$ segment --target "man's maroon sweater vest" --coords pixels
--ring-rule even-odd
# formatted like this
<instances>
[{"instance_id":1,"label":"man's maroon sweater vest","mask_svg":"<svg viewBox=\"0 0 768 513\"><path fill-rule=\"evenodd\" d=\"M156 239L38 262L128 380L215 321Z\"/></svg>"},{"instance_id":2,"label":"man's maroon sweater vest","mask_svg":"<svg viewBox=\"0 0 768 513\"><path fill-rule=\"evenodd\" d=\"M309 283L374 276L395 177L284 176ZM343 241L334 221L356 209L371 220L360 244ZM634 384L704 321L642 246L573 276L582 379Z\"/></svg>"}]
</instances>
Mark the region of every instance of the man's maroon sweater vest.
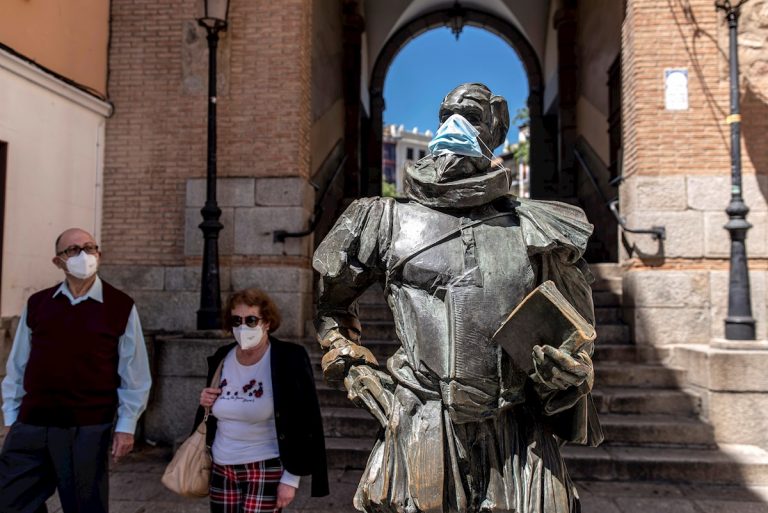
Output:
<instances>
[{"instance_id":1,"label":"man's maroon sweater vest","mask_svg":"<svg viewBox=\"0 0 768 513\"><path fill-rule=\"evenodd\" d=\"M27 424L51 426L79 426L113 422L118 403L117 390L121 382L118 373L119 339L124 333L134 303L130 297L103 281L103 304L90 298L73 306L63 293L52 297L58 286L35 293L29 298L27 308L27 324L31 332L31 349L24 376L24 394L18 420Z\"/></svg>"}]
</instances>

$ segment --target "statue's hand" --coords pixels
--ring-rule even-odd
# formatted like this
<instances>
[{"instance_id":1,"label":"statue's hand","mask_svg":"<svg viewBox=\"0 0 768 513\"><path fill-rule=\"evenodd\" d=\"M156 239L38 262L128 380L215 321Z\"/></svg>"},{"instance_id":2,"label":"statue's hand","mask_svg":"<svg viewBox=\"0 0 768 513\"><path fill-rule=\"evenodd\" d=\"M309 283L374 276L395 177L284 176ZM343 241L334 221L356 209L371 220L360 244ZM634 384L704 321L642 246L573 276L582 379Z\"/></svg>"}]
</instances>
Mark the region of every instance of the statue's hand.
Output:
<instances>
[{"instance_id":1,"label":"statue's hand","mask_svg":"<svg viewBox=\"0 0 768 513\"><path fill-rule=\"evenodd\" d=\"M331 384L340 383L348 373L352 365L378 365L377 361L371 352L367 348L354 344L351 345L332 349L326 353L321 360L321 365L326 381Z\"/></svg>"},{"instance_id":2,"label":"statue's hand","mask_svg":"<svg viewBox=\"0 0 768 513\"><path fill-rule=\"evenodd\" d=\"M580 353L575 357L564 351L548 345L540 346L533 347L534 380L553 390L564 390L571 387L580 387L585 383L587 391L591 390L594 379L594 371L591 361L588 356Z\"/></svg>"},{"instance_id":3,"label":"statue's hand","mask_svg":"<svg viewBox=\"0 0 768 513\"><path fill-rule=\"evenodd\" d=\"M344 384L348 392L348 397L357 405L365 408L385 427L388 423L388 419L391 412L394 398L392 391L394 384L391 377L387 374L366 365L356 365L349 368Z\"/></svg>"},{"instance_id":4,"label":"statue's hand","mask_svg":"<svg viewBox=\"0 0 768 513\"><path fill-rule=\"evenodd\" d=\"M321 361L321 366L325 380L330 384L336 386L340 385L353 365L363 365L367 364L376 366L378 363L371 351L366 348L351 341L336 331L331 336L320 341L321 345L326 351Z\"/></svg>"}]
</instances>

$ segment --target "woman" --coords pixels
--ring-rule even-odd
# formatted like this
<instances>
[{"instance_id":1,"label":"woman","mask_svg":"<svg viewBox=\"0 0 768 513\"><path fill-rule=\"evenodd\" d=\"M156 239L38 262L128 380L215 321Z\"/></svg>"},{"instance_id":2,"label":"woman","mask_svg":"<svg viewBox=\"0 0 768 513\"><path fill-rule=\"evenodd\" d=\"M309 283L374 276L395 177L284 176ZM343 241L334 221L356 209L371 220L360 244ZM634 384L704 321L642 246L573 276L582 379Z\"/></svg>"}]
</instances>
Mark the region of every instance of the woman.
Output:
<instances>
[{"instance_id":1,"label":"woman","mask_svg":"<svg viewBox=\"0 0 768 513\"><path fill-rule=\"evenodd\" d=\"M285 507L293 500L301 475L312 475L311 496L328 495L327 469L322 424L311 365L305 349L298 345L281 341L269 335L280 326L280 314L272 301L262 290L246 289L232 294L227 303L225 324L232 332L236 341L221 348L208 358L208 384L219 366L223 364L219 382L202 390L195 426L202 421L205 406L212 409L207 422L207 443L212 452L213 466L211 475L210 498L212 512L257 511L274 511Z\"/></svg>"}]
</instances>

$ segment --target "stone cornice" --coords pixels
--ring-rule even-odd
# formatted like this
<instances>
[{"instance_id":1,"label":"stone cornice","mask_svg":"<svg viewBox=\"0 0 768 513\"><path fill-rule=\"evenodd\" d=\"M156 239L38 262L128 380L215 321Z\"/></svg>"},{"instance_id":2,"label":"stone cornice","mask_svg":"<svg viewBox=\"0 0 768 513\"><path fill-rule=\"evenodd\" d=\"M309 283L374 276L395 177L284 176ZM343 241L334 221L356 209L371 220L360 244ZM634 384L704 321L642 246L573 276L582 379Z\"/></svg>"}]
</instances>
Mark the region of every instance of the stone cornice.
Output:
<instances>
[{"instance_id":1,"label":"stone cornice","mask_svg":"<svg viewBox=\"0 0 768 513\"><path fill-rule=\"evenodd\" d=\"M99 99L73 86L66 83L36 66L20 58L0 49L0 69L5 70L13 74L85 108L103 117L109 117L113 111L113 106L108 102Z\"/></svg>"}]
</instances>

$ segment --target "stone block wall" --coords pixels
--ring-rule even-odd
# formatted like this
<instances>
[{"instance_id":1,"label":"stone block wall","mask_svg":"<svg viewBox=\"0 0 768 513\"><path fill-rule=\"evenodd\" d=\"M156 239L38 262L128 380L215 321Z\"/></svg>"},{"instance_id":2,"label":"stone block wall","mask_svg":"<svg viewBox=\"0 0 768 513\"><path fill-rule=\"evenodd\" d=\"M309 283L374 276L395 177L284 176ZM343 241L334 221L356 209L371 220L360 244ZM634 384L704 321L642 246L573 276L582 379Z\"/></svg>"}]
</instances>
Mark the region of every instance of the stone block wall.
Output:
<instances>
[{"instance_id":1,"label":"stone block wall","mask_svg":"<svg viewBox=\"0 0 768 513\"><path fill-rule=\"evenodd\" d=\"M623 247L624 261L629 267L624 279L624 306L627 311L625 317L632 323L636 342L640 344L661 345L680 343L708 343L711 338L724 336L723 320L727 314L728 276L730 249L729 233L723 228L728 219L724 211L730 199L730 176L677 175L657 177L635 175L629 178L623 186L622 209L626 214L628 225L635 228L658 225L666 227L666 241L657 241L646 235L624 234L629 250ZM763 192L768 189L768 176L746 175L743 180L744 198L750 209L747 219L753 226L747 233L747 253L750 260L750 279L753 315L757 322L757 338L766 338L767 331L766 259L768 255L768 202Z\"/></svg>"},{"instance_id":2,"label":"stone block wall","mask_svg":"<svg viewBox=\"0 0 768 513\"><path fill-rule=\"evenodd\" d=\"M200 301L201 270L199 266L132 266L103 264L100 274L104 279L132 296L135 300L144 330L177 331L195 330L197 312ZM220 276L223 305L229 292L251 287L259 288L267 292L275 302L282 315L282 325L275 335L286 338L300 338L305 336L306 321L312 317L312 269L283 266L260 267L254 266L241 266L236 268L221 267Z\"/></svg>"},{"instance_id":3,"label":"stone block wall","mask_svg":"<svg viewBox=\"0 0 768 513\"><path fill-rule=\"evenodd\" d=\"M712 339L724 337L724 320L727 314L728 284L728 270L631 270L624 275L623 286L624 318L632 328L636 345L663 346L681 344L709 344ZM762 340L767 339L768 307L766 303L766 284L768 273L764 270L752 270L750 276L752 312L757 324L757 339Z\"/></svg>"},{"instance_id":4,"label":"stone block wall","mask_svg":"<svg viewBox=\"0 0 768 513\"><path fill-rule=\"evenodd\" d=\"M734 345L724 341L715 341L713 346L700 344L676 347L669 363L687 370L687 384L702 400L702 414L706 421L712 425L716 442L721 443L753 444L768 449L768 432L764 429L768 422L768 378L764 370L768 364L768 344L751 342Z\"/></svg>"}]
</instances>

